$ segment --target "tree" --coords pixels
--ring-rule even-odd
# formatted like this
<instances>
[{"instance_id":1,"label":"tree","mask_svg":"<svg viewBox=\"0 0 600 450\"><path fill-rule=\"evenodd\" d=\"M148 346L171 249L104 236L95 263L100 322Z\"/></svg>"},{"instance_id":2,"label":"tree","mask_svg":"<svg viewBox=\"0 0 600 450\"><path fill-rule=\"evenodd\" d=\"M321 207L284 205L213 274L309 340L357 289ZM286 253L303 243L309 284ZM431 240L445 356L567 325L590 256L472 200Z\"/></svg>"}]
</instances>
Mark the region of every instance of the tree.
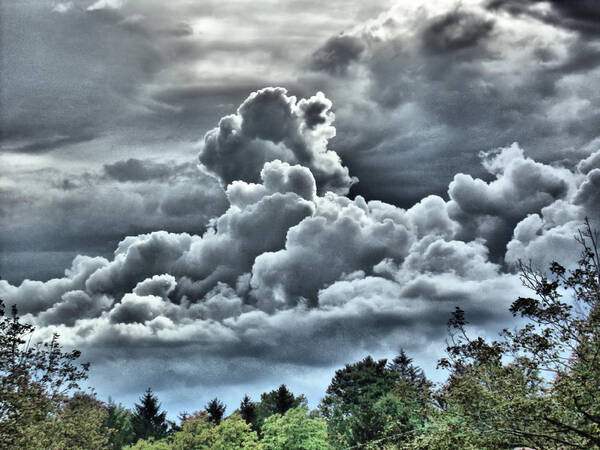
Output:
<instances>
[{"instance_id":1,"label":"tree","mask_svg":"<svg viewBox=\"0 0 600 450\"><path fill-rule=\"evenodd\" d=\"M117 405L110 397L106 409L106 413L105 426L109 434L109 444L110 448L117 450L134 442L135 438L132 421L132 415L131 411L127 409L120 404Z\"/></svg>"},{"instance_id":2,"label":"tree","mask_svg":"<svg viewBox=\"0 0 600 450\"><path fill-rule=\"evenodd\" d=\"M600 261L598 255L598 237L586 219L584 228L576 238L583 251L576 269L568 271L556 261L551 264L548 273L539 273L529 264L521 264L521 281L535 293L534 298L518 298L510 308L512 314L528 320L524 326L515 330L504 330L499 340L488 342L482 338L471 339L466 332L467 322L463 311L457 308L449 323L450 343L447 349L448 357L441 360L440 365L450 370L450 377L440 393L442 409L427 432L415 440L414 448L441 448L439 443L451 439L457 423L475 448L498 448L519 445L541 448L600 448Z\"/></svg>"},{"instance_id":3,"label":"tree","mask_svg":"<svg viewBox=\"0 0 600 450\"><path fill-rule=\"evenodd\" d=\"M277 395L275 401L275 412L281 415L285 414L290 408L292 408L295 402L295 397L293 395L283 383L277 390Z\"/></svg>"},{"instance_id":4,"label":"tree","mask_svg":"<svg viewBox=\"0 0 600 450\"><path fill-rule=\"evenodd\" d=\"M306 406L307 400L303 394L295 396L283 383L278 389L261 394L261 400L255 407L256 417L254 424L254 429L260 433L262 425L266 419L272 415L285 413L288 409L295 408L299 406Z\"/></svg>"},{"instance_id":5,"label":"tree","mask_svg":"<svg viewBox=\"0 0 600 450\"><path fill-rule=\"evenodd\" d=\"M109 441L105 422L107 415L106 406L93 395L81 392L77 392L66 402L59 414L52 418L51 445L44 446L44 448L64 448L72 449L107 448Z\"/></svg>"},{"instance_id":6,"label":"tree","mask_svg":"<svg viewBox=\"0 0 600 450\"><path fill-rule=\"evenodd\" d=\"M197 449L226 450L237 448L249 450L259 450L261 447L258 441L258 436L242 418L238 414L234 414L217 425L205 415L198 416L198 418L188 420L182 424L182 431L175 433L169 440L172 449L177 450Z\"/></svg>"},{"instance_id":7,"label":"tree","mask_svg":"<svg viewBox=\"0 0 600 450\"><path fill-rule=\"evenodd\" d=\"M124 447L125 450L173 450L172 446L166 439L156 440L152 437L147 438L149 439L141 439L136 442L135 445L131 446Z\"/></svg>"},{"instance_id":8,"label":"tree","mask_svg":"<svg viewBox=\"0 0 600 450\"><path fill-rule=\"evenodd\" d=\"M37 437L43 440L52 428L50 425L54 415L59 415L69 400L68 393L79 387L79 382L87 377L89 363L76 365L75 361L80 357L80 351L63 352L58 340L60 335L54 334L48 342L33 343L34 326L21 322L16 306L12 307L11 317L6 316L4 303L0 300L0 440L8 448L30 448L33 427Z\"/></svg>"},{"instance_id":9,"label":"tree","mask_svg":"<svg viewBox=\"0 0 600 450\"><path fill-rule=\"evenodd\" d=\"M160 412L160 404L157 398L152 392L151 388L148 388L145 393L140 399L141 404L135 404L135 411L132 418L133 429L136 440L141 439L147 439L151 437L156 439L160 439L166 436L168 427L166 419L166 412Z\"/></svg>"},{"instance_id":10,"label":"tree","mask_svg":"<svg viewBox=\"0 0 600 450\"><path fill-rule=\"evenodd\" d=\"M386 359L375 361L369 356L354 364L349 364L336 372L319 407L328 424L328 429L331 439L340 447L351 446L368 442L380 438L385 424L380 416L374 412L374 406L378 400L393 390L399 378L399 374L388 368Z\"/></svg>"},{"instance_id":11,"label":"tree","mask_svg":"<svg viewBox=\"0 0 600 450\"><path fill-rule=\"evenodd\" d=\"M210 401L205 407L206 410L209 415L211 421L218 425L219 425L222 419L226 409L225 405L215 397L215 398Z\"/></svg>"},{"instance_id":12,"label":"tree","mask_svg":"<svg viewBox=\"0 0 600 450\"><path fill-rule=\"evenodd\" d=\"M241 417L249 424L253 424L256 419L256 405L250 399L246 394L240 403L240 407L239 409Z\"/></svg>"},{"instance_id":13,"label":"tree","mask_svg":"<svg viewBox=\"0 0 600 450\"><path fill-rule=\"evenodd\" d=\"M251 428L238 414L234 414L221 422L219 425L214 428L214 432L215 438L210 448L217 450L229 450L235 448L239 448L249 450L258 450L263 448L259 443L257 434Z\"/></svg>"},{"instance_id":14,"label":"tree","mask_svg":"<svg viewBox=\"0 0 600 450\"><path fill-rule=\"evenodd\" d=\"M412 388L414 394L420 397L419 402L427 402L430 396L433 385L426 377L422 369L412 364L412 358L411 360L402 348L399 353L388 366L389 369L397 373L406 386Z\"/></svg>"},{"instance_id":15,"label":"tree","mask_svg":"<svg viewBox=\"0 0 600 450\"><path fill-rule=\"evenodd\" d=\"M273 415L266 419L262 429L263 435L262 443L266 450L323 450L331 448L327 440L327 423L321 418L312 418L308 416L308 409L302 406L297 408L289 409L283 416Z\"/></svg>"}]
</instances>

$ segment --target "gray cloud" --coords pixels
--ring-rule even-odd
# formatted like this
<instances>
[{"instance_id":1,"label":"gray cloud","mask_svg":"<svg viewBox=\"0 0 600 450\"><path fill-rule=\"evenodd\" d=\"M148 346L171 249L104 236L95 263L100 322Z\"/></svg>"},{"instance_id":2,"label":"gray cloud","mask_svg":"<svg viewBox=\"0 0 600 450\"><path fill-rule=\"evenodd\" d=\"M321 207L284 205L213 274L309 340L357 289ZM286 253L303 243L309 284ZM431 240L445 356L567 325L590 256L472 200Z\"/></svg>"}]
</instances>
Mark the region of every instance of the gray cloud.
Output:
<instances>
[{"instance_id":1,"label":"gray cloud","mask_svg":"<svg viewBox=\"0 0 600 450\"><path fill-rule=\"evenodd\" d=\"M356 180L350 177L347 168L343 166L337 153L327 148L328 140L335 136L335 128L331 125L335 117L331 111L331 103L321 92L310 98L296 102L296 98L288 96L284 88L265 88L250 95L238 109L236 114L222 118L218 127L205 134L204 144L199 156L200 162L227 184L235 180L256 182L264 163L276 159L292 163L298 163L310 169L316 179L318 190L324 192L331 190L335 192L345 193Z\"/></svg>"},{"instance_id":2,"label":"gray cloud","mask_svg":"<svg viewBox=\"0 0 600 450\"><path fill-rule=\"evenodd\" d=\"M539 0L532 2L525 3L512 0L493 0L488 2L488 7L493 10L498 9L502 9L516 15L531 15L537 19L542 20L551 24L569 28L585 34L598 35L598 23L600 23L600 8L597 2L590 0L585 0L574 2L566 2L558 0L551 0L547 2L550 6L550 11L536 8L543 1Z\"/></svg>"},{"instance_id":3,"label":"gray cloud","mask_svg":"<svg viewBox=\"0 0 600 450\"><path fill-rule=\"evenodd\" d=\"M303 78L306 84L325 91L335 104L338 135L333 142L351 173L361 180L351 191L370 199L379 199L408 207L429 194L443 194L447 185L457 172L468 172L479 177L486 177L478 163L477 153L518 141L540 162L576 162L586 153L581 149L597 136L599 96L590 90L590 81L599 78L596 36L574 34L568 24L559 20L552 22L530 14L512 15L476 2L438 3L428 4L399 3L386 14L345 31L344 35L358 39L365 48L344 77L322 71L318 76L312 73ZM569 110L572 114L560 113Z\"/></svg>"},{"instance_id":4,"label":"gray cloud","mask_svg":"<svg viewBox=\"0 0 600 450\"><path fill-rule=\"evenodd\" d=\"M480 44L481 41L489 36L493 29L493 21L484 19L474 14L463 12L459 10L455 10L439 18L435 18L431 23L427 25L423 33L423 43L426 50L436 53L442 53L453 52L474 47Z\"/></svg>"},{"instance_id":5,"label":"gray cloud","mask_svg":"<svg viewBox=\"0 0 600 450\"><path fill-rule=\"evenodd\" d=\"M265 163L260 173L261 184L237 180L225 189L230 208L214 220L202 236L161 231L126 238L119 243L112 259L77 257L65 277L44 282L27 281L16 287L0 280L0 295L10 303L15 303L41 327L41 334L59 331L66 345L82 348L103 372L120 359L140 371L152 369L143 383L153 380L161 388L159 377L168 375L153 362L158 355L168 356L176 385L191 386L204 382L227 386L264 379L265 371L255 370L253 363L321 368L343 363L347 351L389 352L392 344L416 349L443 340L447 315L457 304L468 310L470 323L484 330L510 323L507 307L514 298L525 294L517 277L489 258L495 242L485 238L488 226L517 222L507 248L506 263L513 263L519 258L531 258L540 264L547 255L548 245L565 250L564 255L576 260L569 241L591 206L578 201L597 169L587 171L549 166L526 157L521 148L515 145L482 155L482 163L493 178L490 182L459 174L449 187L450 200L430 195L407 210L379 201L353 200L331 192L318 196L314 176L308 168L276 160ZM243 365L243 375L230 373L224 362ZM212 361L211 369L192 369L198 359ZM584 170L596 160L593 153L578 166ZM142 389L135 383L121 389ZM469 224L475 223L482 228L474 232ZM504 232L496 230L489 234L492 238Z\"/></svg>"},{"instance_id":6,"label":"gray cloud","mask_svg":"<svg viewBox=\"0 0 600 450\"><path fill-rule=\"evenodd\" d=\"M323 46L313 53L311 60L311 65L313 69L326 71L335 74L341 75L345 74L350 64L359 58L365 47L359 38L352 36L340 35L329 38Z\"/></svg>"},{"instance_id":7,"label":"gray cloud","mask_svg":"<svg viewBox=\"0 0 600 450\"><path fill-rule=\"evenodd\" d=\"M513 323L505 307L523 292L511 266L520 258L545 266L550 248L569 263L577 259L571 239L585 216L597 216L598 192L598 57L593 6L532 5L505 5L399 2L389 11L381 12L385 2L309 1L277 7L257 1L241 12L226 2L99 2L89 11L79 5L22 1L7 8L9 44L3 49L2 120L3 175L1 193L3 265L17 254L39 267L57 266L48 281L0 280L0 295L39 326L38 338L58 330L65 344L81 349L92 362L100 389L117 369L130 374L109 388L130 397L150 384L182 399L199 385L220 387L226 396L251 384L258 390L283 381L321 393L334 367L368 352L387 357L401 345L416 352L420 363L438 358L448 313L460 304L479 334ZM60 260L73 253L101 254L105 257L77 256L63 276ZM200 161L218 180L198 169L191 153L200 151ZM193 143L218 122L197 148Z\"/></svg>"},{"instance_id":8,"label":"gray cloud","mask_svg":"<svg viewBox=\"0 0 600 450\"><path fill-rule=\"evenodd\" d=\"M133 158L126 160L118 161L112 164L108 164L104 165L104 169L107 175L116 180L121 182L128 181L146 181L154 179L163 179L173 174L174 169L166 164L140 160Z\"/></svg>"},{"instance_id":9,"label":"gray cloud","mask_svg":"<svg viewBox=\"0 0 600 450\"><path fill-rule=\"evenodd\" d=\"M485 238L490 249L496 257L502 257L506 246L517 223L528 214L537 212L559 199L564 198L574 190L575 176L570 171L541 164L525 157L517 143L498 152L483 154L483 166L497 178L489 183L464 174L457 174L449 186L448 192L451 200L448 206L450 216L461 225L460 238L470 240L479 237Z\"/></svg>"},{"instance_id":10,"label":"gray cloud","mask_svg":"<svg viewBox=\"0 0 600 450\"><path fill-rule=\"evenodd\" d=\"M56 252L72 251L109 256L119 240L126 236L161 229L174 232L188 231L202 234L209 219L222 213L228 207L224 191L214 179L203 174L194 163L177 164L171 161L159 162L129 159L116 162L98 173L60 170L47 168L18 173L9 167L4 177L6 181L6 193L0 200L0 207L5 212L0 219L4 231L0 236L0 244L5 252L41 251ZM59 276L64 269L58 265L49 269L48 276ZM35 265L44 266L43 261L39 260ZM53 253L48 253L49 258L54 259Z\"/></svg>"}]
</instances>

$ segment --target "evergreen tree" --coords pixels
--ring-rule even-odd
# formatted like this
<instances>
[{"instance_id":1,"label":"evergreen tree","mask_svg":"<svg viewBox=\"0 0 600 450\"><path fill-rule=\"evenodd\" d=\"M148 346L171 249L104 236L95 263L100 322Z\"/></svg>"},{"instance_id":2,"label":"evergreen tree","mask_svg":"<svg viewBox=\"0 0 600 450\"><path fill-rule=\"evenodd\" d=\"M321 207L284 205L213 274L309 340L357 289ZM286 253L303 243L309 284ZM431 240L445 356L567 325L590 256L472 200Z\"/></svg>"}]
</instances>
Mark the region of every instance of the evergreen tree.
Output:
<instances>
[{"instance_id":1,"label":"evergreen tree","mask_svg":"<svg viewBox=\"0 0 600 450\"><path fill-rule=\"evenodd\" d=\"M425 406L430 400L432 393L433 383L428 380L422 369L412 364L412 360L402 348L399 353L388 366L388 368L399 375L399 383L403 384L405 388L401 389L407 394L410 389L413 393L414 398L420 406Z\"/></svg>"},{"instance_id":2,"label":"evergreen tree","mask_svg":"<svg viewBox=\"0 0 600 450\"><path fill-rule=\"evenodd\" d=\"M243 419L249 424L254 424L256 419L256 405L250 399L246 394L240 404L240 414Z\"/></svg>"},{"instance_id":3,"label":"evergreen tree","mask_svg":"<svg viewBox=\"0 0 600 450\"><path fill-rule=\"evenodd\" d=\"M293 407L295 402L295 397L293 395L283 383L278 389L275 404L276 407L275 412L281 415L285 414L287 411Z\"/></svg>"},{"instance_id":4,"label":"evergreen tree","mask_svg":"<svg viewBox=\"0 0 600 450\"><path fill-rule=\"evenodd\" d=\"M109 401L106 410L107 414L104 425L109 430L109 447L115 449L120 449L126 445L133 443L135 438L132 422L132 413L120 404L116 404L109 396Z\"/></svg>"},{"instance_id":5,"label":"evergreen tree","mask_svg":"<svg viewBox=\"0 0 600 450\"><path fill-rule=\"evenodd\" d=\"M160 404L156 396L152 392L151 388L148 388L145 393L140 399L141 404L136 404L134 413L132 419L132 424L136 439L146 439L150 437L160 439L167 435L168 424L166 420L166 412L160 412Z\"/></svg>"},{"instance_id":6,"label":"evergreen tree","mask_svg":"<svg viewBox=\"0 0 600 450\"><path fill-rule=\"evenodd\" d=\"M260 434L261 427L265 420L272 415L277 414L282 415L289 409L307 405L307 400L304 395L300 395L296 396L288 390L288 389L285 385L281 385L278 389L267 392L261 394L261 401L254 404L256 417L254 424L254 429Z\"/></svg>"},{"instance_id":7,"label":"evergreen tree","mask_svg":"<svg viewBox=\"0 0 600 450\"><path fill-rule=\"evenodd\" d=\"M219 425L222 419L226 409L225 405L215 397L215 398L208 403L205 407L206 410L209 415L211 421L218 425Z\"/></svg>"}]
</instances>

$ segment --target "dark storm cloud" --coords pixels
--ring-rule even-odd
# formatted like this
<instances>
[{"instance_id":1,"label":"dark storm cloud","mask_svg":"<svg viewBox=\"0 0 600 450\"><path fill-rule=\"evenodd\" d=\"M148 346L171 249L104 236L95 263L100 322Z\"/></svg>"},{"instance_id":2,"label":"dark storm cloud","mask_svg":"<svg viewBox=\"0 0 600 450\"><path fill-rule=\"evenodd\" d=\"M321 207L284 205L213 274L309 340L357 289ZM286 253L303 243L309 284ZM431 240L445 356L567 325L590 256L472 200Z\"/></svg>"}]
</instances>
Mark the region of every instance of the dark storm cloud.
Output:
<instances>
[{"instance_id":1,"label":"dark storm cloud","mask_svg":"<svg viewBox=\"0 0 600 450\"><path fill-rule=\"evenodd\" d=\"M569 28L587 35L598 35L600 32L597 25L600 24L600 5L594 0L567 1L557 0L541 1L543 0L536 0L532 2L521 2L513 0L493 0L488 2L488 6L491 10L502 9L516 15L526 14L554 25ZM551 5L549 11L544 8L536 8L536 6L543 6L543 4Z\"/></svg>"},{"instance_id":2,"label":"dark storm cloud","mask_svg":"<svg viewBox=\"0 0 600 450\"><path fill-rule=\"evenodd\" d=\"M536 254L531 243L545 234L525 230L543 226L549 235L562 226L571 227L593 207L590 195L597 195L596 169L589 170L585 176L578 172L533 161L516 144L481 156L483 165L494 180L486 181L459 173L449 187L449 201L431 195L408 210L358 197L353 200L331 192L318 196L314 176L309 168L276 160L265 163L260 175L260 185L238 179L226 188L229 210L213 220L204 235L160 231L123 238L111 259L78 257L64 277L45 282L27 281L17 287L0 281L1 296L38 318L40 324L62 324L68 328L86 330L83 342L78 331L72 338L84 345L139 345L150 342L156 345L186 344L197 339L207 344L207 351L235 356L248 355L284 360L289 350L276 351L265 341L287 329L300 313L305 316L300 334L288 340L290 345L306 333L335 338L345 322L367 329L380 322L380 332L365 336L364 345L371 345L377 337L416 321L429 324L427 333L436 334L439 324L424 319L438 301L445 305L458 299L473 298L484 282L498 285L498 290L517 288L518 278L501 273L500 266L490 261L490 250L496 260L507 241L510 255ZM263 129L265 109L261 106L241 110L249 127L248 134L282 139L292 116L275 108L274 112L284 124L281 130ZM474 320L491 320L493 306L477 305ZM579 164L583 171L595 164L595 153ZM320 356L309 354L294 363L314 363ZM279 348L289 339L282 337L276 340ZM237 144L244 149L247 143L240 139ZM257 97L251 94L244 106ZM417 304L416 313L406 315ZM248 345L239 347L240 339Z\"/></svg>"},{"instance_id":3,"label":"dark storm cloud","mask_svg":"<svg viewBox=\"0 0 600 450\"><path fill-rule=\"evenodd\" d=\"M476 2L446 3L417 4L399 3L388 13L343 33L359 40L365 48L345 77L309 74L304 82L326 92L335 104L338 135L333 143L351 172L362 181L352 188L352 194L384 200L408 207L430 193L441 194L457 172L468 172L480 177L488 176L482 170L477 156L479 152L518 141L537 159L544 162L568 160L574 164L586 153L581 149L598 135L600 96L591 87L600 81L600 58L593 36L583 37L573 33L567 24L554 23L529 15L513 16Z\"/></svg>"},{"instance_id":4,"label":"dark storm cloud","mask_svg":"<svg viewBox=\"0 0 600 450\"><path fill-rule=\"evenodd\" d=\"M518 277L507 269L520 258L544 266L550 247L568 261L576 261L571 238L584 217L596 214L600 188L597 151L598 107L596 50L568 26L529 13L513 16L472 2L398 3L394 9L364 23L363 8L346 1L307 2L279 8L257 1L241 12L226 2L152 2L100 0L88 11L77 5L42 9L35 2L11 11L13 37L10 49L12 92L1 91L10 104L5 147L16 148L65 136L95 136L89 142L61 141L52 152L9 152L1 188L2 246L9 251L80 249L107 257L76 256L66 273L48 281L0 281L0 297L18 305L44 336L58 330L65 344L82 350L102 376L121 370L137 375L118 380L123 392L141 391L149 384L188 392L201 384L230 389L236 384L283 378L286 367L296 375L305 367L321 371L371 352L391 353L400 345L435 360L434 345L442 349L448 315L459 304L480 333L512 323L506 307L523 292ZM193 143L216 122L200 145L200 161L219 181L196 168ZM563 12L569 23L584 23L578 12ZM339 17L346 8L356 12L351 21ZM14 92L27 94L21 103ZM257 88L283 84L289 88Z\"/></svg>"},{"instance_id":5,"label":"dark storm cloud","mask_svg":"<svg viewBox=\"0 0 600 450\"><path fill-rule=\"evenodd\" d=\"M163 179L173 174L176 169L169 165L146 160L146 161L133 158L126 160L118 161L112 164L108 164L104 165L104 169L107 175L115 180L123 182L128 181L146 181L154 179Z\"/></svg>"},{"instance_id":6,"label":"dark storm cloud","mask_svg":"<svg viewBox=\"0 0 600 450\"><path fill-rule=\"evenodd\" d=\"M12 146L4 146L0 149L3 151L18 153L24 153L35 154L48 152L53 150L70 144L86 142L95 138L96 136L83 133L83 134L72 136L61 136L44 138L20 145L19 144Z\"/></svg>"},{"instance_id":7,"label":"dark storm cloud","mask_svg":"<svg viewBox=\"0 0 600 450\"><path fill-rule=\"evenodd\" d=\"M311 65L313 69L326 71L335 74L341 75L345 74L350 64L359 58L365 47L361 40L353 36L340 35L329 38L323 46L313 53L311 60Z\"/></svg>"},{"instance_id":8,"label":"dark storm cloud","mask_svg":"<svg viewBox=\"0 0 600 450\"><path fill-rule=\"evenodd\" d=\"M476 15L456 10L432 21L423 32L423 43L426 50L438 53L452 52L477 46L481 41L489 36L493 29L493 21L484 19Z\"/></svg>"}]
</instances>

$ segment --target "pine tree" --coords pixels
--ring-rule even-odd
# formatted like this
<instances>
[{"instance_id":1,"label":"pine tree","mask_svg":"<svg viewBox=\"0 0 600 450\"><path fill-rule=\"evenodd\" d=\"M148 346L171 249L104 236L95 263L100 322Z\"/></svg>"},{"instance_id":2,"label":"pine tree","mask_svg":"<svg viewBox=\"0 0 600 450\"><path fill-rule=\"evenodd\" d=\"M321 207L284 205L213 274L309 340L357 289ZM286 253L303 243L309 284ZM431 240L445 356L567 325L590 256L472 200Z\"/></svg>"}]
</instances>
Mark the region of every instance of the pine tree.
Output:
<instances>
[{"instance_id":1,"label":"pine tree","mask_svg":"<svg viewBox=\"0 0 600 450\"><path fill-rule=\"evenodd\" d=\"M254 403L250 399L246 394L240 404L240 415L247 423L252 425L256 419L256 407Z\"/></svg>"},{"instance_id":2,"label":"pine tree","mask_svg":"<svg viewBox=\"0 0 600 450\"><path fill-rule=\"evenodd\" d=\"M295 400L293 393L291 393L285 385L286 384L282 384L277 390L276 405L276 412L281 415L285 414L288 410L294 406Z\"/></svg>"},{"instance_id":3,"label":"pine tree","mask_svg":"<svg viewBox=\"0 0 600 450\"><path fill-rule=\"evenodd\" d=\"M215 397L215 398L208 403L205 408L210 417L210 420L214 422L217 425L219 425L223 417L224 413L226 409L225 405Z\"/></svg>"},{"instance_id":4,"label":"pine tree","mask_svg":"<svg viewBox=\"0 0 600 450\"><path fill-rule=\"evenodd\" d=\"M415 390L415 393L421 395L424 401L429 395L433 386L433 385L426 377L422 369L412 364L412 358L409 357L402 348L400 352L388 366L390 370L394 371L400 376L400 380L406 383Z\"/></svg>"},{"instance_id":5,"label":"pine tree","mask_svg":"<svg viewBox=\"0 0 600 450\"><path fill-rule=\"evenodd\" d=\"M156 396L152 392L151 388L148 388L145 394L140 398L141 404L135 404L135 411L132 420L133 427L136 439L146 439L153 436L156 439L160 439L166 436L168 425L166 419L166 411L160 412L160 404Z\"/></svg>"}]
</instances>

